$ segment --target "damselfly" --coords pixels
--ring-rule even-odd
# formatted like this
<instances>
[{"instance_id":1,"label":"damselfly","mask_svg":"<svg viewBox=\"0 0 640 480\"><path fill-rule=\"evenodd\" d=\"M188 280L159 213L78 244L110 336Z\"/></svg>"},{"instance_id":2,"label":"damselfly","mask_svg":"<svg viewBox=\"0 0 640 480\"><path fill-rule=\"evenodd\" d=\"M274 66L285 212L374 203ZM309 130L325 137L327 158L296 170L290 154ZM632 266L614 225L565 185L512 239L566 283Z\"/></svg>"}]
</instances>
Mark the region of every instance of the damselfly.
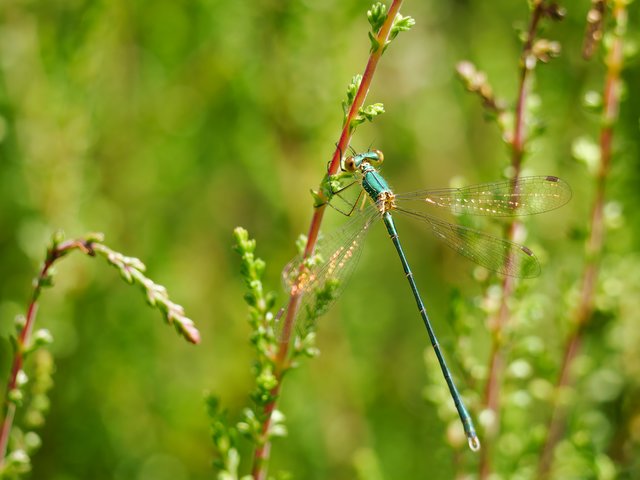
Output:
<instances>
[{"instance_id":1,"label":"damselfly","mask_svg":"<svg viewBox=\"0 0 640 480\"><path fill-rule=\"evenodd\" d=\"M449 247L487 269L504 275L528 278L539 275L540 266L532 251L524 246L468 227L447 222L431 214L408 208L411 204L444 209L457 214L501 216L532 215L552 210L567 203L571 197L571 189L565 182L555 176L535 176L458 188L419 191L401 194L394 193L377 169L384 159L382 152L375 150L350 156L342 161L342 171L352 174L360 184L363 192L372 201L353 207L354 217L341 229L332 235L307 259L295 259L283 270L283 280L290 293L301 297L296 322L298 333L303 336L308 332L321 310L325 311L338 295L357 262L365 236L375 219L382 220L396 249L452 398L465 431L471 449L477 450L480 445L472 420L457 389L440 347L401 244L392 214L396 212L406 214L425 223L429 229Z\"/></svg>"}]
</instances>

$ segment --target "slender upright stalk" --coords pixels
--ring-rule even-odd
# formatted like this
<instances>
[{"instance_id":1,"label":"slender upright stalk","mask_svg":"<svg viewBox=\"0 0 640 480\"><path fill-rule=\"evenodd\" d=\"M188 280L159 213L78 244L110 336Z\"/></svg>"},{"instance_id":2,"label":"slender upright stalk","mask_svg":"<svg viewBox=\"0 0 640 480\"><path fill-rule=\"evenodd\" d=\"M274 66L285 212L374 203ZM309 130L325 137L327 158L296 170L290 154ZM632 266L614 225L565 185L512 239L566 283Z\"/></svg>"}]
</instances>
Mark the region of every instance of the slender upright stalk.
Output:
<instances>
[{"instance_id":1,"label":"slender upright stalk","mask_svg":"<svg viewBox=\"0 0 640 480\"><path fill-rule=\"evenodd\" d=\"M271 444L268 434L272 417L280 392L283 374L288 368L289 345L293 332L294 323L300 300L300 294L292 293L289 299L286 315L283 321L282 340L276 359L276 372L277 384L271 392L273 400L265 406L263 413L265 417L262 433L264 441L257 446L254 456L252 475L255 480L265 480L267 476L267 465L270 454ZM378 62L381 57L395 18L402 4L402 0L393 0L384 23L378 32L377 37L380 47L372 51L363 74L362 79L354 100L347 115L345 123L328 169L328 175L337 174L343 152L347 151L352 135L352 121L356 116L363 105L369 90ZM315 208L307 236L307 242L304 252L304 259L313 254L326 205L321 205ZM319 193L323 195L320 188Z\"/></svg>"},{"instance_id":2,"label":"slender upright stalk","mask_svg":"<svg viewBox=\"0 0 640 480\"><path fill-rule=\"evenodd\" d=\"M571 367L580 350L584 331L593 314L595 292L598 278L600 261L604 244L605 227L604 222L605 188L612 157L613 128L618 118L621 88L620 74L623 66L623 37L625 33L627 20L626 2L622 0L615 0L613 6L613 17L614 21L613 40L605 62L607 69L604 87L602 121L602 127L600 133L600 162L595 179L596 191L590 219L590 231L586 246L586 262L582 277L579 302L571 317L574 329L567 341L557 383L556 393L567 387L573 382L570 375ZM539 461L539 478L548 478L553 461L553 452L563 433L567 413L566 408L556 401L553 406L546 438Z\"/></svg>"},{"instance_id":3,"label":"slender upright stalk","mask_svg":"<svg viewBox=\"0 0 640 480\"><path fill-rule=\"evenodd\" d=\"M494 317L490 319L489 326L492 336L492 343L489 364L489 373L485 391L484 404L487 411L491 412L492 426L487 429L481 452L480 467L480 478L484 479L488 477L491 472L491 459L492 441L499 429L500 403L500 386L505 364L504 353L502 349L502 333L510 317L509 301L515 288L515 278L507 275L502 282L502 293L498 310ZM526 104L530 90L531 74L538 60L533 52L533 46L540 21L543 17L545 7L544 0L539 0L535 2L520 60L520 74L515 114L515 122L512 136L510 140L511 152L511 165L513 169L513 178L517 179L521 173L522 162L526 149L527 133ZM506 237L512 241L517 237L522 225L518 220L512 220L507 227Z\"/></svg>"},{"instance_id":4,"label":"slender upright stalk","mask_svg":"<svg viewBox=\"0 0 640 480\"><path fill-rule=\"evenodd\" d=\"M49 250L46 258L37 277L34 281L34 288L27 312L25 321L16 341L16 350L5 394L4 415L0 429L0 469L2 468L7 451L8 442L16 410L16 403L11 401L12 393L18 386L19 375L24 363L25 349L29 346L38 308L38 299L49 276L49 272L55 261L73 249L79 249L88 253L90 248L85 242L74 240L61 243Z\"/></svg>"}]
</instances>

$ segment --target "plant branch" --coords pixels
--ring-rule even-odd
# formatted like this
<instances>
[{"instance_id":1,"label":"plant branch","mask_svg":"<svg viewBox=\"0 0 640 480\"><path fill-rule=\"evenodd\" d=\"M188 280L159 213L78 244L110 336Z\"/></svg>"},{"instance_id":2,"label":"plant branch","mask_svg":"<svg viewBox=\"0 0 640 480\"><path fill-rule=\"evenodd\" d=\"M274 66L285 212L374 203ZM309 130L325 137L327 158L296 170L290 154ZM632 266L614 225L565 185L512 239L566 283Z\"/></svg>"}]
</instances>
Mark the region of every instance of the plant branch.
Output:
<instances>
[{"instance_id":1,"label":"plant branch","mask_svg":"<svg viewBox=\"0 0 640 480\"><path fill-rule=\"evenodd\" d=\"M271 442L268 435L272 418L280 392L283 374L289 369L289 349L294 328L294 324L300 300L300 294L296 292L290 295L283 324L282 335L282 341L276 357L276 374L277 384L271 392L273 400L264 407L263 439L262 443L258 445L254 454L252 473L254 480L265 480L267 476L267 467L271 446ZM376 37L378 48L372 49L359 86L348 113L331 161L328 168L327 175L333 175L338 172L343 152L347 151L353 132L352 123L363 105L369 90L379 60L383 53L389 37L394 20L399 11L403 0L393 0L388 12L386 19L378 31ZM316 207L313 214L307 236L307 242L304 250L303 257L308 258L314 250L326 206L326 202ZM318 191L322 199L322 188Z\"/></svg>"},{"instance_id":2,"label":"plant branch","mask_svg":"<svg viewBox=\"0 0 640 480\"><path fill-rule=\"evenodd\" d=\"M487 429L480 461L480 479L487 479L491 473L491 459L492 441L499 429L500 405L500 386L505 364L505 357L502 348L503 332L510 318L509 301L513 294L516 283L515 277L507 276L503 279L499 309L488 324L492 335L492 343L489 364L489 372L485 390L484 403L486 409L490 414L491 423ZM546 15L553 15L551 8L555 12L557 8L555 5L547 5L544 0L538 0L534 3L525 40L520 59L519 72L519 81L513 131L509 141L511 152L511 166L513 170L513 178L517 179L521 173L522 161L526 151L527 137L527 102L531 88L532 75L538 60L543 58L535 48L535 42L540 22ZM508 240L512 241L517 238L522 227L521 223L515 219L508 223L506 236Z\"/></svg>"},{"instance_id":3,"label":"plant branch","mask_svg":"<svg viewBox=\"0 0 640 480\"><path fill-rule=\"evenodd\" d=\"M59 260L74 250L78 250L85 254L93 257L98 254L106 258L109 263L119 269L122 276L128 283L141 285L146 294L147 303L160 310L168 323L174 325L179 333L191 343L198 343L200 339L199 333L192 321L185 316L182 307L170 301L165 288L156 284L144 275L145 266L139 259L125 256L112 250L102 243L102 234L94 234L79 239L63 241L61 234L55 234L51 245L48 249L45 259L38 275L33 282L33 291L24 322L15 341L15 352L6 391L3 409L4 414L0 428L0 474L4 466L9 439L17 407L22 397L20 379L26 357L41 345L32 336L38 308L38 301L43 288L53 286L52 267Z\"/></svg>"},{"instance_id":4,"label":"plant branch","mask_svg":"<svg viewBox=\"0 0 640 480\"><path fill-rule=\"evenodd\" d=\"M165 287L155 283L144 274L146 267L138 258L124 256L101 243L91 243L92 251L104 257L110 265L118 269L123 279L128 283L138 285L145 294L145 299L149 305L161 311L165 320L169 325L173 325L177 332L186 340L191 343L196 344L200 343L200 335L193 321L185 316L183 307L171 301Z\"/></svg>"},{"instance_id":5,"label":"plant branch","mask_svg":"<svg viewBox=\"0 0 640 480\"><path fill-rule=\"evenodd\" d=\"M22 369L26 353L29 346L38 308L38 299L44 287L50 285L51 279L49 271L55 262L64 255L73 250L78 249L87 254L91 254L90 241L82 240L72 240L57 244L54 240L54 245L48 249L45 260L38 275L34 280L33 284L34 288L28 308L24 324L15 342L15 352L12 366L6 390L4 405L4 416L0 430L0 471L3 466L7 451L8 442L17 406L15 399L17 392L19 375Z\"/></svg>"},{"instance_id":6,"label":"plant branch","mask_svg":"<svg viewBox=\"0 0 640 480\"><path fill-rule=\"evenodd\" d=\"M594 301L599 271L599 267L604 245L605 227L604 215L606 182L610 168L612 153L613 128L617 121L621 90L620 74L623 66L623 37L626 31L627 16L626 2L622 0L615 0L612 13L614 21L613 38L605 63L607 70L604 87L602 121L602 127L600 133L600 163L595 177L596 191L590 219L590 232L586 245L586 262L582 277L579 303L572 315L573 330L566 344L556 388L557 393L570 386L572 381L570 373L572 365L579 352L585 328L592 316L594 309ZM567 413L566 408L557 399L554 403L546 438L539 461L539 478L547 478L550 472L555 448L562 436Z\"/></svg>"}]
</instances>

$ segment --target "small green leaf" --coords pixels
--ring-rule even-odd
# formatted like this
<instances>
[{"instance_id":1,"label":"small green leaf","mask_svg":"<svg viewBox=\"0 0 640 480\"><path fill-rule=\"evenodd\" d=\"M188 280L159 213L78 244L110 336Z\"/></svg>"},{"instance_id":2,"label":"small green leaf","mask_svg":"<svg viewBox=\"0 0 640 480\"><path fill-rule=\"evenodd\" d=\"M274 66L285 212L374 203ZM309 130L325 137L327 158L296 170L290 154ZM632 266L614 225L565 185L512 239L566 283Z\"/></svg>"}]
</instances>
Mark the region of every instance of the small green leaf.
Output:
<instances>
[{"instance_id":1,"label":"small green leaf","mask_svg":"<svg viewBox=\"0 0 640 480\"><path fill-rule=\"evenodd\" d=\"M234 236L236 240L236 244L235 249L238 253L252 253L255 249L256 244L255 240L249 239L248 231L241 227L237 227L234 231Z\"/></svg>"},{"instance_id":2,"label":"small green leaf","mask_svg":"<svg viewBox=\"0 0 640 480\"><path fill-rule=\"evenodd\" d=\"M380 29L384 23L386 19L387 15L387 9L386 5L380 2L376 2L376 3L372 5L370 10L367 11L367 18L373 32L377 34Z\"/></svg>"},{"instance_id":3,"label":"small green leaf","mask_svg":"<svg viewBox=\"0 0 640 480\"><path fill-rule=\"evenodd\" d=\"M390 40L392 40L401 32L409 31L416 23L414 18L409 16L404 17L399 12L394 19L394 23L391 29L390 36Z\"/></svg>"},{"instance_id":4,"label":"small green leaf","mask_svg":"<svg viewBox=\"0 0 640 480\"><path fill-rule=\"evenodd\" d=\"M122 266L123 267L119 267L119 272L121 276L125 281L125 282L129 284L133 284L133 278L130 270L126 267Z\"/></svg>"},{"instance_id":5,"label":"small green leaf","mask_svg":"<svg viewBox=\"0 0 640 480\"><path fill-rule=\"evenodd\" d=\"M277 386L278 382L277 378L271 370L264 370L257 379L258 386L266 390L270 390Z\"/></svg>"},{"instance_id":6,"label":"small green leaf","mask_svg":"<svg viewBox=\"0 0 640 480\"><path fill-rule=\"evenodd\" d=\"M48 274L44 276L39 278L38 285L41 288L46 288L53 287L54 285L53 277L55 273L52 268L50 269Z\"/></svg>"},{"instance_id":7,"label":"small green leaf","mask_svg":"<svg viewBox=\"0 0 640 480\"><path fill-rule=\"evenodd\" d=\"M352 121L351 126L351 130L353 130L359 125L367 121L372 121L377 116L385 112L383 103L375 103L359 109L358 113Z\"/></svg>"},{"instance_id":8,"label":"small green leaf","mask_svg":"<svg viewBox=\"0 0 640 480\"><path fill-rule=\"evenodd\" d=\"M314 208L330 202L333 195L341 190L345 187L344 180L353 180L353 174L349 172L341 172L334 175L326 175L324 176L320 186L320 192L311 190L311 192L314 199Z\"/></svg>"},{"instance_id":9,"label":"small green leaf","mask_svg":"<svg viewBox=\"0 0 640 480\"><path fill-rule=\"evenodd\" d=\"M57 249L58 245L62 243L65 239L65 234L63 230L56 230L53 234L51 239L52 243L51 248L53 250Z\"/></svg>"},{"instance_id":10,"label":"small green leaf","mask_svg":"<svg viewBox=\"0 0 640 480\"><path fill-rule=\"evenodd\" d=\"M363 77L359 74L352 77L351 83L347 87L346 99L342 103L342 107L345 119L345 121L351 107L354 101L361 82Z\"/></svg>"},{"instance_id":11,"label":"small green leaf","mask_svg":"<svg viewBox=\"0 0 640 480\"><path fill-rule=\"evenodd\" d=\"M398 13L395 18L387 41L384 47L383 53L397 36L400 32L409 31L415 24L415 20L409 16L405 17Z\"/></svg>"},{"instance_id":12,"label":"small green leaf","mask_svg":"<svg viewBox=\"0 0 640 480\"><path fill-rule=\"evenodd\" d=\"M142 261L135 257L124 257L123 259L123 263L129 267L133 269L137 270L140 272L145 272L146 270L146 266Z\"/></svg>"},{"instance_id":13,"label":"small green leaf","mask_svg":"<svg viewBox=\"0 0 640 480\"><path fill-rule=\"evenodd\" d=\"M367 106L360 110L358 114L364 116L365 120L371 121L377 116L385 112L383 103L376 103Z\"/></svg>"},{"instance_id":14,"label":"small green leaf","mask_svg":"<svg viewBox=\"0 0 640 480\"><path fill-rule=\"evenodd\" d=\"M368 36L370 41L370 46L371 44L370 51L372 52L376 52L380 47L380 43L375 35L370 32L368 32Z\"/></svg>"},{"instance_id":15,"label":"small green leaf","mask_svg":"<svg viewBox=\"0 0 640 480\"><path fill-rule=\"evenodd\" d=\"M233 230L234 238L236 239L236 243L241 244L246 241L247 241L248 237L248 231L245 229L241 227L237 227Z\"/></svg>"},{"instance_id":16,"label":"small green leaf","mask_svg":"<svg viewBox=\"0 0 640 480\"><path fill-rule=\"evenodd\" d=\"M313 207L316 208L320 207L326 204L327 203L325 199L320 193L320 191L315 190L311 189L310 192L313 199Z\"/></svg>"},{"instance_id":17,"label":"small green leaf","mask_svg":"<svg viewBox=\"0 0 640 480\"><path fill-rule=\"evenodd\" d=\"M100 243L104 242L105 237L104 233L98 232L91 232L85 235L85 237L86 241L90 243Z\"/></svg>"},{"instance_id":18,"label":"small green leaf","mask_svg":"<svg viewBox=\"0 0 640 480\"><path fill-rule=\"evenodd\" d=\"M13 388L15 389L10 390L7 395L7 400L12 403L19 405L21 405L23 400L24 396L23 392L18 388Z\"/></svg>"},{"instance_id":19,"label":"small green leaf","mask_svg":"<svg viewBox=\"0 0 640 480\"><path fill-rule=\"evenodd\" d=\"M257 258L254 263L255 273L258 278L261 278L263 275L266 267L266 263L261 259Z\"/></svg>"},{"instance_id":20,"label":"small green leaf","mask_svg":"<svg viewBox=\"0 0 640 480\"><path fill-rule=\"evenodd\" d=\"M265 295L266 303L266 308L269 312L274 308L277 300L277 295L273 292L269 292ZM274 315L270 312L267 314L269 314L272 319Z\"/></svg>"}]
</instances>

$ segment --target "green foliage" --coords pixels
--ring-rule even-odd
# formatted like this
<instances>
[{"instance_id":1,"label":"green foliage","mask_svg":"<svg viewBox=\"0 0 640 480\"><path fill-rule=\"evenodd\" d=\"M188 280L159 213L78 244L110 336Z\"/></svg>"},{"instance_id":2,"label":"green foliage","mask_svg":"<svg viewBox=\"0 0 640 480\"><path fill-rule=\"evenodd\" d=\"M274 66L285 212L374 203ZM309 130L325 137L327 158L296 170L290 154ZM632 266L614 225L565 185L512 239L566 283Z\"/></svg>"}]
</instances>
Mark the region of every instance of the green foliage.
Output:
<instances>
[{"instance_id":1,"label":"green foliage","mask_svg":"<svg viewBox=\"0 0 640 480\"><path fill-rule=\"evenodd\" d=\"M328 204L336 193L338 193L346 187L350 183L355 181L352 173L341 171L340 173L333 175L328 174L324 176L321 182L319 190L310 190L314 201L313 206L316 208Z\"/></svg>"},{"instance_id":2,"label":"green foliage","mask_svg":"<svg viewBox=\"0 0 640 480\"><path fill-rule=\"evenodd\" d=\"M379 2L373 4L371 9L366 13L372 30L367 33L371 44L371 52L377 52L380 47L380 43L377 37L379 31L387 17L387 6Z\"/></svg>"},{"instance_id":3,"label":"green foliage","mask_svg":"<svg viewBox=\"0 0 640 480\"><path fill-rule=\"evenodd\" d=\"M336 279L328 279L315 293L315 300L312 304L307 306L306 310L306 324L302 326L305 331L312 330L315 326L317 319L326 312L329 306L336 299L340 281Z\"/></svg>"},{"instance_id":4,"label":"green foliage","mask_svg":"<svg viewBox=\"0 0 640 480\"><path fill-rule=\"evenodd\" d=\"M14 350L13 364L2 409L2 423L0 429L0 478L17 479L31 471L31 457L41 445L40 438L33 430L44 425L49 406L48 390L53 386L52 376L54 368L53 356L44 348L52 345L54 339L48 329L38 329L32 332L36 318L37 304L43 289L53 287L53 264L73 251L78 250L92 257L97 253L105 257L110 264L117 268L127 283L140 285L145 292L148 303L162 312L168 323L175 324L177 331L193 344L199 342L199 333L192 321L184 316L183 307L170 301L166 289L155 283L144 275L145 266L140 260L122 255L103 244L103 236L99 234L90 234L80 239L66 241L62 231L54 233L39 275L33 280L33 290L26 317L19 316L15 322L16 334L12 339ZM26 360L35 357L32 363L33 374L31 379L23 369ZM17 413L21 413L20 424L13 424Z\"/></svg>"},{"instance_id":5,"label":"green foliage","mask_svg":"<svg viewBox=\"0 0 640 480\"><path fill-rule=\"evenodd\" d=\"M207 411L210 419L211 429L211 435L215 448L219 455L214 461L214 466L218 471L217 480L237 480L240 460L239 453L237 447L237 430L229 426L228 415L227 411L221 409L219 399L213 396L208 396L206 401L207 405Z\"/></svg>"},{"instance_id":6,"label":"green foliage","mask_svg":"<svg viewBox=\"0 0 640 480\"><path fill-rule=\"evenodd\" d=\"M387 7L383 4L377 1L367 13L368 20L372 30L368 33L371 44L371 53L374 54L380 49L380 44L378 36L380 30L387 18ZM352 134L358 126L367 121L371 122L376 117L384 112L384 107L382 103L376 103L365 106L359 107L357 112L351 119L349 126L349 133ZM407 31L415 24L415 20L410 17L404 17L398 13L394 19L382 52L383 53L400 32ZM362 75L357 75L353 77L351 82L347 89L347 100L342 102L342 106L344 114L344 122L346 123L349 118L348 114L354 101L362 80Z\"/></svg>"},{"instance_id":7,"label":"green foliage","mask_svg":"<svg viewBox=\"0 0 640 480\"><path fill-rule=\"evenodd\" d=\"M246 436L256 448L260 448L273 437L286 435L286 431L281 422L272 421L264 414L265 407L276 400L280 377L276 376L276 357L279 345L275 328L275 318L272 311L275 304L275 294L265 292L262 281L266 266L263 260L255 256L256 240L250 239L247 230L239 227L234 230L235 244L234 249L241 257L241 266L240 271L248 290L244 297L249 307L249 322L251 329L251 344L254 349L256 356L252 371L255 381L255 387L250 396L253 405L243 410L243 419L232 425L228 419L226 410L221 410L218 398L210 396L207 401L212 427L212 436L218 456L215 466L218 470L218 479L237 479L240 455L236 447L238 433Z\"/></svg>"},{"instance_id":8,"label":"green foliage","mask_svg":"<svg viewBox=\"0 0 640 480\"><path fill-rule=\"evenodd\" d=\"M637 387L622 364L630 353L615 338L628 328L622 307L638 288L636 275L610 270L619 257L599 250L592 233L603 228L600 222L618 229L621 222L610 223L594 214L586 226L589 238L582 259L584 272L570 281L565 278L551 290L548 285L535 281L517 285L512 292L490 277L480 277L485 291L471 300L455 294L450 300L451 320L457 333L456 350L462 359L459 367L468 385L484 385L485 399L479 400L477 387L464 392L475 409L487 440L481 464L467 467L468 472L481 468L497 475L521 478L626 478L636 467L630 459L620 462L620 453L612 453L620 441L630 451L638 452L638 443L621 433L619 424L629 411L612 413L612 405L625 405L637 398ZM541 127L547 104L542 104L545 95L529 90L534 83L529 79L521 83L521 89L534 100L525 103L523 112L506 110L504 101L496 99L485 75L469 62L458 64L458 72L468 90L478 95L490 118L496 119L503 139L513 150L528 151L531 145L550 133ZM596 182L607 180L607 169L602 166L609 154L607 140L612 126L616 136L618 120L609 115L618 108L605 108L601 95L591 91L585 96L584 110L601 115L599 141L583 133L573 141L573 156ZM495 380L494 364L485 366L473 339L474 323L485 317L492 332L493 348L504 352L505 371ZM537 60L545 62L559 53L561 47L556 42L526 37L524 41L522 70L533 73ZM448 439L452 446L462 447L464 438L451 409L441 409L441 418L449 424ZM614 87L620 66L607 61L609 79L601 81L609 103L617 101L621 91ZM565 13L556 3L535 2L532 8L544 18L559 20ZM501 400L497 412L486 406L489 388L496 383ZM524 119L524 136L517 140L511 123L504 120L519 115ZM428 388L426 395L430 401L441 403L446 396L446 388ZM495 327L506 295L509 321L502 329ZM602 292L615 279L625 278L624 292ZM597 194L594 209L606 208ZM625 261L632 269L637 259L627 256ZM435 361L428 356L429 371L433 372ZM609 60L612 46L608 44L606 53ZM528 144L517 147L523 138ZM597 280L595 292L589 288ZM595 38L593 30L586 32Z\"/></svg>"},{"instance_id":9,"label":"green foliage","mask_svg":"<svg viewBox=\"0 0 640 480\"><path fill-rule=\"evenodd\" d=\"M285 415L273 407L279 395L280 384L285 373L296 366L300 357L312 357L318 354L315 345L315 334L312 329L304 338L296 337L290 357L282 364L278 356L283 347L276 326L277 320L272 311L275 304L275 296L272 292L266 293L262 280L267 266L263 260L255 256L256 243L244 228L238 227L234 230L235 245L233 250L241 256L241 273L248 291L245 295L245 300L249 307L250 340L255 353L255 359L252 371L256 386L250 395L251 405L243 409L242 418L233 424L229 421L226 410L222 410L217 397L209 396L207 402L212 428L212 436L218 457L216 464L219 479L237 479L240 455L236 446L238 433L247 438L255 449L260 449L273 439L286 436ZM320 299L316 307L307 313L315 319L321 313L318 309L324 307Z\"/></svg>"},{"instance_id":10,"label":"green foliage","mask_svg":"<svg viewBox=\"0 0 640 480\"><path fill-rule=\"evenodd\" d=\"M151 9L139 2L115 0L108 2L6 2L0 21L0 265L0 385L6 385L12 356L13 321L30 300L25 289L42 259L43 247L57 227L76 234L98 229L123 251L134 252L198 323L205 346L194 350L163 328L151 328L138 289L119 288L120 278L86 261L61 262L54 279L57 287L41 297L42 324L56 341L49 348L58 365L47 423L37 431L44 443L33 460L31 478L199 480L213 477L200 391L219 391L235 427L255 386L248 372L253 350L246 349L247 314L237 301L247 291L237 275L238 256L229 247L229 232L240 223L260 238L260 252L269 262L262 281L277 289L280 268L294 253L291 239L307 229L311 206L307 191L317 187L338 137L337 99L355 72L363 69L370 45L362 2L282 2L156 1ZM431 395L443 383L437 369L427 381L420 353L432 357L399 266L382 231L374 225L358 269L316 334L322 357L287 375L279 408L285 411L290 438L273 444L272 471L282 466L303 479L404 478L452 479L461 470L477 474L478 456L469 453L463 437L458 450L451 446L459 421L442 422L451 406L447 396L433 405L416 403L424 386ZM378 148L386 153L384 173L396 191L464 185L494 180L509 173L508 132L513 130L521 42L513 28L527 29L526 0L402 3L419 25L383 56L366 103L385 102L386 115L358 127L355 149ZM611 43L612 2L564 2L566 21L544 23L543 37L560 43L563 54L544 65L538 59L532 87L539 105L531 111L546 130L527 145L526 175L552 174L567 180L575 193L571 204L527 223L524 240L543 264L540 280L520 282L514 303L530 298L528 306L501 338L510 366L503 397L511 414L497 452L506 451L498 473L511 478L533 461L541 434L535 415L546 416L570 324L562 314L577 301L596 174L571 157L578 138L598 145L606 49ZM596 320L587 331L571 392L568 434L556 450L573 468L597 468L580 477L597 478L612 460L620 478L638 478L636 405L638 401L637 277L640 230L638 175L639 66L636 52L640 2L630 2L620 114L613 139L615 153L606 187L606 246L596 300ZM481 409L491 342L487 319L499 302L499 284L480 269L455 256L413 222L398 222L407 252L444 351L475 418L490 421ZM498 110L485 109L454 80L454 66L461 59L471 59L490 81ZM586 26L598 34L598 24L606 27L588 62L579 57ZM489 220L460 218L463 223L500 234L503 225ZM239 471L250 461L249 441L238 433ZM324 231L347 220L330 208L326 208ZM36 350L25 364L31 386ZM600 19L586 14L600 5L607 7ZM602 360L605 373L590 375ZM486 117L503 123L499 133ZM530 406L515 408L520 398Z\"/></svg>"},{"instance_id":11,"label":"green foliage","mask_svg":"<svg viewBox=\"0 0 640 480\"><path fill-rule=\"evenodd\" d=\"M139 286L145 294L145 298L148 305L159 310L168 324L173 325L178 333L191 343L196 344L200 342L200 335L192 320L185 316L184 308L170 300L165 287L155 283L144 274L146 267L139 259L125 256L108 248L103 244L90 240L90 254L96 253L104 257L108 263L117 269L124 280L129 284Z\"/></svg>"},{"instance_id":12,"label":"green foliage","mask_svg":"<svg viewBox=\"0 0 640 480\"><path fill-rule=\"evenodd\" d=\"M485 118L496 122L502 133L505 141L509 138L510 133L513 129L513 112L505 107L506 103L503 99L496 98L485 73L478 70L476 66L470 61L462 61L457 64L456 69L459 77L467 90L476 94L480 97L484 108Z\"/></svg>"},{"instance_id":13,"label":"green foliage","mask_svg":"<svg viewBox=\"0 0 640 480\"><path fill-rule=\"evenodd\" d=\"M252 331L251 341L259 357L260 369L273 370L273 362L278 346L275 328L275 318L272 311L275 305L276 295L272 292L265 292L262 281L266 268L266 264L262 259L255 257L256 240L249 238L247 231L239 227L234 230L235 245L234 249L241 257L241 268L240 272L244 280L248 290L244 297L249 307L249 320ZM258 377L264 376L264 371L260 370ZM265 385L267 391L272 389ZM260 392L257 397L263 397Z\"/></svg>"},{"instance_id":14,"label":"green foliage","mask_svg":"<svg viewBox=\"0 0 640 480\"><path fill-rule=\"evenodd\" d=\"M384 23L386 19L387 15L387 9L386 5L380 2L376 2L376 3L372 5L370 10L367 11L367 16L369 23L371 27L371 32L376 35Z\"/></svg>"},{"instance_id":15,"label":"green foliage","mask_svg":"<svg viewBox=\"0 0 640 480\"><path fill-rule=\"evenodd\" d=\"M297 314L296 324L298 331L298 335L295 339L292 359L293 363L300 356L312 358L319 354L319 350L315 347L316 331L316 323L319 317L325 314L331 304L336 300L340 285L340 279L328 277L323 284L314 285L315 291L305 293L311 296L311 300L303 306ZM307 243L307 236L301 235L296 243L298 248L299 255L288 267L287 273L291 276L288 280L295 284L300 273L301 263L304 269L312 269L319 272L327 260L320 251L322 249L316 248L313 254L301 260ZM318 243L322 243L322 239Z\"/></svg>"},{"instance_id":16,"label":"green foliage","mask_svg":"<svg viewBox=\"0 0 640 480\"><path fill-rule=\"evenodd\" d=\"M384 23L387 17L387 7L380 2L376 2L367 13L368 20L372 30L368 34L371 45L371 51L374 52L378 51L380 47L380 43L377 37L380 29ZM383 53L400 32L409 31L415 24L415 20L411 17L402 15L398 13L394 19L386 42L383 49Z\"/></svg>"},{"instance_id":17,"label":"green foliage","mask_svg":"<svg viewBox=\"0 0 640 480\"><path fill-rule=\"evenodd\" d=\"M347 87L346 100L342 100L342 106L344 117L343 125L347 120L348 114L354 101L362 80L362 75L358 74L353 76L351 82Z\"/></svg>"},{"instance_id":18,"label":"green foliage","mask_svg":"<svg viewBox=\"0 0 640 480\"><path fill-rule=\"evenodd\" d=\"M357 114L352 121L351 126L352 132L359 125L367 121L373 121L375 117L385 112L384 111L384 107L382 103L376 103L365 106L359 109Z\"/></svg>"},{"instance_id":19,"label":"green foliage","mask_svg":"<svg viewBox=\"0 0 640 480\"><path fill-rule=\"evenodd\" d=\"M14 426L11 433L11 448L4 460L4 464L0 470L0 478L7 479L17 479L22 478L32 470L31 462L34 455L41 447L42 443L41 437L34 431L43 427L50 403L48 392L53 386L54 361L50 352L41 348L36 352L32 345L33 360L32 365L33 370L32 379L22 372L18 382L18 388L9 393L8 399L20 408L21 416L20 426Z\"/></svg>"},{"instance_id":20,"label":"green foliage","mask_svg":"<svg viewBox=\"0 0 640 480\"><path fill-rule=\"evenodd\" d=\"M357 114L352 118L350 126L350 132L353 133L357 127L366 121L373 121L375 117L383 113L384 113L384 107L382 103L376 103L359 108ZM354 101L362 80L362 75L355 75L347 88L346 100L342 101L342 107L344 114L344 119L343 124L347 121L349 112ZM326 181L321 182L324 185ZM330 199L330 195L326 198Z\"/></svg>"},{"instance_id":21,"label":"green foliage","mask_svg":"<svg viewBox=\"0 0 640 480\"><path fill-rule=\"evenodd\" d=\"M397 14L394 20L390 33L389 38L385 46L385 50L391 42L395 39L400 32L405 32L410 30L415 24L415 19L409 16L404 16L400 14Z\"/></svg>"}]
</instances>

